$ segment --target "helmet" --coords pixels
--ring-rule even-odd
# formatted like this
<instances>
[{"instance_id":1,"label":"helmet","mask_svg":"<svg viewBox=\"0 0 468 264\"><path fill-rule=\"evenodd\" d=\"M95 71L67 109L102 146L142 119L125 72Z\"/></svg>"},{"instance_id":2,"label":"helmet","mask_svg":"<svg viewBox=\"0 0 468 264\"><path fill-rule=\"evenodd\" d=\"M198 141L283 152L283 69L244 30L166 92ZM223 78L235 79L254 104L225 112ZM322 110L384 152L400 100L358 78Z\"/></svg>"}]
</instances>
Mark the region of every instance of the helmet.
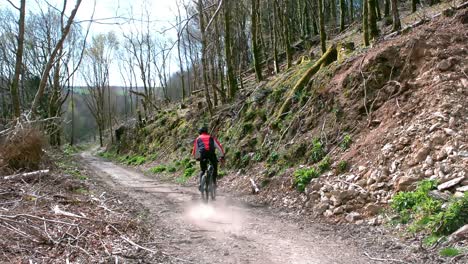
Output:
<instances>
[{"instance_id":1,"label":"helmet","mask_svg":"<svg viewBox=\"0 0 468 264\"><path fill-rule=\"evenodd\" d=\"M203 127L199 128L198 132L200 133L198 134L207 133L208 133L208 129L207 126L201 126Z\"/></svg>"}]
</instances>

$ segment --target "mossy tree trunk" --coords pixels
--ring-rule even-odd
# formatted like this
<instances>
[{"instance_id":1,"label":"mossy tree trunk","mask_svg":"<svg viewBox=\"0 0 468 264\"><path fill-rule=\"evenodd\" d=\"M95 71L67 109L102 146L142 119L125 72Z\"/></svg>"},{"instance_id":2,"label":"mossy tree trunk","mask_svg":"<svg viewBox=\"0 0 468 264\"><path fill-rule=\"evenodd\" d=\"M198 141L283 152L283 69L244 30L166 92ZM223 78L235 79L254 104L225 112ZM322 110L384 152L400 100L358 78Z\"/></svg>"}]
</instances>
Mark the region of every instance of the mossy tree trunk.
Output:
<instances>
[{"instance_id":1,"label":"mossy tree trunk","mask_svg":"<svg viewBox=\"0 0 468 264\"><path fill-rule=\"evenodd\" d=\"M411 4L413 5L411 5L412 9L412 13L416 12L417 8L417 6L418 0L412 0Z\"/></svg>"},{"instance_id":2,"label":"mossy tree trunk","mask_svg":"<svg viewBox=\"0 0 468 264\"><path fill-rule=\"evenodd\" d=\"M397 4L397 0L391 0L392 9L392 13L393 23L392 31L397 31L401 29L401 25L398 8Z\"/></svg>"},{"instance_id":3,"label":"mossy tree trunk","mask_svg":"<svg viewBox=\"0 0 468 264\"><path fill-rule=\"evenodd\" d=\"M325 54L326 50L326 37L327 39L325 28L324 14L323 5L323 1L325 0L316 0L318 1L319 13L319 18L320 36L321 48L322 54Z\"/></svg>"},{"instance_id":4,"label":"mossy tree trunk","mask_svg":"<svg viewBox=\"0 0 468 264\"><path fill-rule=\"evenodd\" d=\"M367 0L368 2L368 14L369 12L368 18L369 22L368 22L370 34L370 38L375 40L378 37L379 33L377 26L377 21L376 2L378 0Z\"/></svg>"},{"instance_id":5,"label":"mossy tree trunk","mask_svg":"<svg viewBox=\"0 0 468 264\"><path fill-rule=\"evenodd\" d=\"M283 0L284 4L283 13L283 36L285 47L286 56L287 62L287 66L288 70L291 67L292 63L292 56L291 39L289 27L290 27L289 6L289 1L287 0Z\"/></svg>"},{"instance_id":6,"label":"mossy tree trunk","mask_svg":"<svg viewBox=\"0 0 468 264\"><path fill-rule=\"evenodd\" d=\"M346 13L346 9L347 9L345 0L340 0L340 32L344 31L345 27Z\"/></svg>"},{"instance_id":7,"label":"mossy tree trunk","mask_svg":"<svg viewBox=\"0 0 468 264\"><path fill-rule=\"evenodd\" d=\"M353 0L349 0L349 16L350 22L354 21L354 4Z\"/></svg>"},{"instance_id":8,"label":"mossy tree trunk","mask_svg":"<svg viewBox=\"0 0 468 264\"><path fill-rule=\"evenodd\" d=\"M321 67L326 66L333 62L337 60L338 52L335 44L333 44L322 56L319 60L315 62L313 66L305 72L303 76L289 92L288 97L284 102L278 113L277 117L278 119L282 118L284 114L288 111L292 103L292 99L296 93L302 90L307 84L312 77L318 72Z\"/></svg>"},{"instance_id":9,"label":"mossy tree trunk","mask_svg":"<svg viewBox=\"0 0 468 264\"><path fill-rule=\"evenodd\" d=\"M390 0L385 0L384 5L384 17L389 17L390 15Z\"/></svg>"},{"instance_id":10,"label":"mossy tree trunk","mask_svg":"<svg viewBox=\"0 0 468 264\"><path fill-rule=\"evenodd\" d=\"M272 21L270 20L272 32L271 34L272 34L273 57L274 71L276 75L280 72L278 54L278 15L277 10L274 5L274 2L272 7L273 11L273 17ZM270 1L267 1L267 3L270 8Z\"/></svg>"},{"instance_id":11,"label":"mossy tree trunk","mask_svg":"<svg viewBox=\"0 0 468 264\"><path fill-rule=\"evenodd\" d=\"M369 46L369 34L368 15L368 0L363 0L362 11L362 28L364 44L365 46Z\"/></svg>"},{"instance_id":12,"label":"mossy tree trunk","mask_svg":"<svg viewBox=\"0 0 468 264\"><path fill-rule=\"evenodd\" d=\"M379 22L382 18L380 8L380 4L378 0L375 0L376 14L376 18Z\"/></svg>"},{"instance_id":13,"label":"mossy tree trunk","mask_svg":"<svg viewBox=\"0 0 468 264\"><path fill-rule=\"evenodd\" d=\"M257 0L251 0L251 34L252 54L254 67L257 81L258 82L262 81L263 77L262 76L262 70L260 64L260 52L258 42L257 29L258 31L258 7L259 1Z\"/></svg>"},{"instance_id":14,"label":"mossy tree trunk","mask_svg":"<svg viewBox=\"0 0 468 264\"><path fill-rule=\"evenodd\" d=\"M238 88L237 80L235 76L234 69L232 53L232 49L231 26L231 15L230 11L231 7L229 4L232 1L225 1L223 6L224 16L224 46L226 65L227 77L227 81L229 89L229 96L232 100L234 98L237 92Z\"/></svg>"}]
</instances>

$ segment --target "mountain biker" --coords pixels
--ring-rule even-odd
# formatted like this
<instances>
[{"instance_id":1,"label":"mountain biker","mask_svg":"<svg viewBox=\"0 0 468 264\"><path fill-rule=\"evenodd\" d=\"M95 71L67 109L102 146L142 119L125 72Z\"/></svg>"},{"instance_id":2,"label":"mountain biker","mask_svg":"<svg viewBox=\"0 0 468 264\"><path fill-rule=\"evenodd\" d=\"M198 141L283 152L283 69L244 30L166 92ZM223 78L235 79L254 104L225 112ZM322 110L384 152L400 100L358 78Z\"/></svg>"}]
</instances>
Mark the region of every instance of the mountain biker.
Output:
<instances>
[{"instance_id":1,"label":"mountain biker","mask_svg":"<svg viewBox=\"0 0 468 264\"><path fill-rule=\"evenodd\" d=\"M201 178L206 171L208 166L208 161L212 163L213 169L213 183L216 188L216 181L218 174L218 160L215 152L216 148L221 154L220 161L224 161L224 150L222 146L216 138L208 134L208 127L204 126L198 130L199 136L195 139L192 154L196 160L200 162L201 172L199 178L200 185L199 187L200 191L202 190L201 183Z\"/></svg>"}]
</instances>

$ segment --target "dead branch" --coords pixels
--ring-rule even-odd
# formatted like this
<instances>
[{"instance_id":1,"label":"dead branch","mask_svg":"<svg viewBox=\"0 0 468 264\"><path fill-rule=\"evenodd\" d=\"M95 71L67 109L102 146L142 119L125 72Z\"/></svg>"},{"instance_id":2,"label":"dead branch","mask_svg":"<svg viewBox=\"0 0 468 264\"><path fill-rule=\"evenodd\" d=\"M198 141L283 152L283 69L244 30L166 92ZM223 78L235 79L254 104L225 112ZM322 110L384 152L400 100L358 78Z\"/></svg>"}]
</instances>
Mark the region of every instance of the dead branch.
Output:
<instances>
[{"instance_id":1,"label":"dead branch","mask_svg":"<svg viewBox=\"0 0 468 264\"><path fill-rule=\"evenodd\" d=\"M261 191L260 190L253 179L251 178L250 177L250 181L252 188L252 192L253 194L257 194Z\"/></svg>"},{"instance_id":2,"label":"dead branch","mask_svg":"<svg viewBox=\"0 0 468 264\"><path fill-rule=\"evenodd\" d=\"M29 178L40 177L45 175L49 173L49 170L40 170L38 171L37 171L26 173L17 174L6 176L3 177L3 180L24 180Z\"/></svg>"},{"instance_id":3,"label":"dead branch","mask_svg":"<svg viewBox=\"0 0 468 264\"><path fill-rule=\"evenodd\" d=\"M379 261L391 262L404 263L408 263L406 262L401 260L395 259L390 259L374 258L372 257L366 252L363 254L366 255L369 259Z\"/></svg>"}]
</instances>

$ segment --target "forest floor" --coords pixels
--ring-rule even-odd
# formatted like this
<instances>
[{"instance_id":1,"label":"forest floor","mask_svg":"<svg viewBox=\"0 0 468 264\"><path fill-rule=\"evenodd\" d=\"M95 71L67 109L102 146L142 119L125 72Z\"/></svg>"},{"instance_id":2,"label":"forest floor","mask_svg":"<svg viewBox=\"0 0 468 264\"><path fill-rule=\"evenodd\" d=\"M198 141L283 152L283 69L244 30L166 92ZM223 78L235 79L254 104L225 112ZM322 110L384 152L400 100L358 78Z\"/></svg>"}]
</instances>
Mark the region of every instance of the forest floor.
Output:
<instances>
[{"instance_id":1,"label":"forest floor","mask_svg":"<svg viewBox=\"0 0 468 264\"><path fill-rule=\"evenodd\" d=\"M119 193L128 198L122 202L148 212L145 218L151 223L154 237L145 243L144 247L155 252L164 252L165 259L162 263L325 263L441 263L448 261L422 249L419 245L398 238L383 227L375 227L351 224L333 225L317 220L306 219L271 208L255 206L241 201L221 188L216 202L203 205L196 186L182 186L169 183L155 176L150 177L132 168L126 168L94 156L89 152L83 152L80 156L82 165L91 171L92 180L110 188L112 193Z\"/></svg>"}]
</instances>

